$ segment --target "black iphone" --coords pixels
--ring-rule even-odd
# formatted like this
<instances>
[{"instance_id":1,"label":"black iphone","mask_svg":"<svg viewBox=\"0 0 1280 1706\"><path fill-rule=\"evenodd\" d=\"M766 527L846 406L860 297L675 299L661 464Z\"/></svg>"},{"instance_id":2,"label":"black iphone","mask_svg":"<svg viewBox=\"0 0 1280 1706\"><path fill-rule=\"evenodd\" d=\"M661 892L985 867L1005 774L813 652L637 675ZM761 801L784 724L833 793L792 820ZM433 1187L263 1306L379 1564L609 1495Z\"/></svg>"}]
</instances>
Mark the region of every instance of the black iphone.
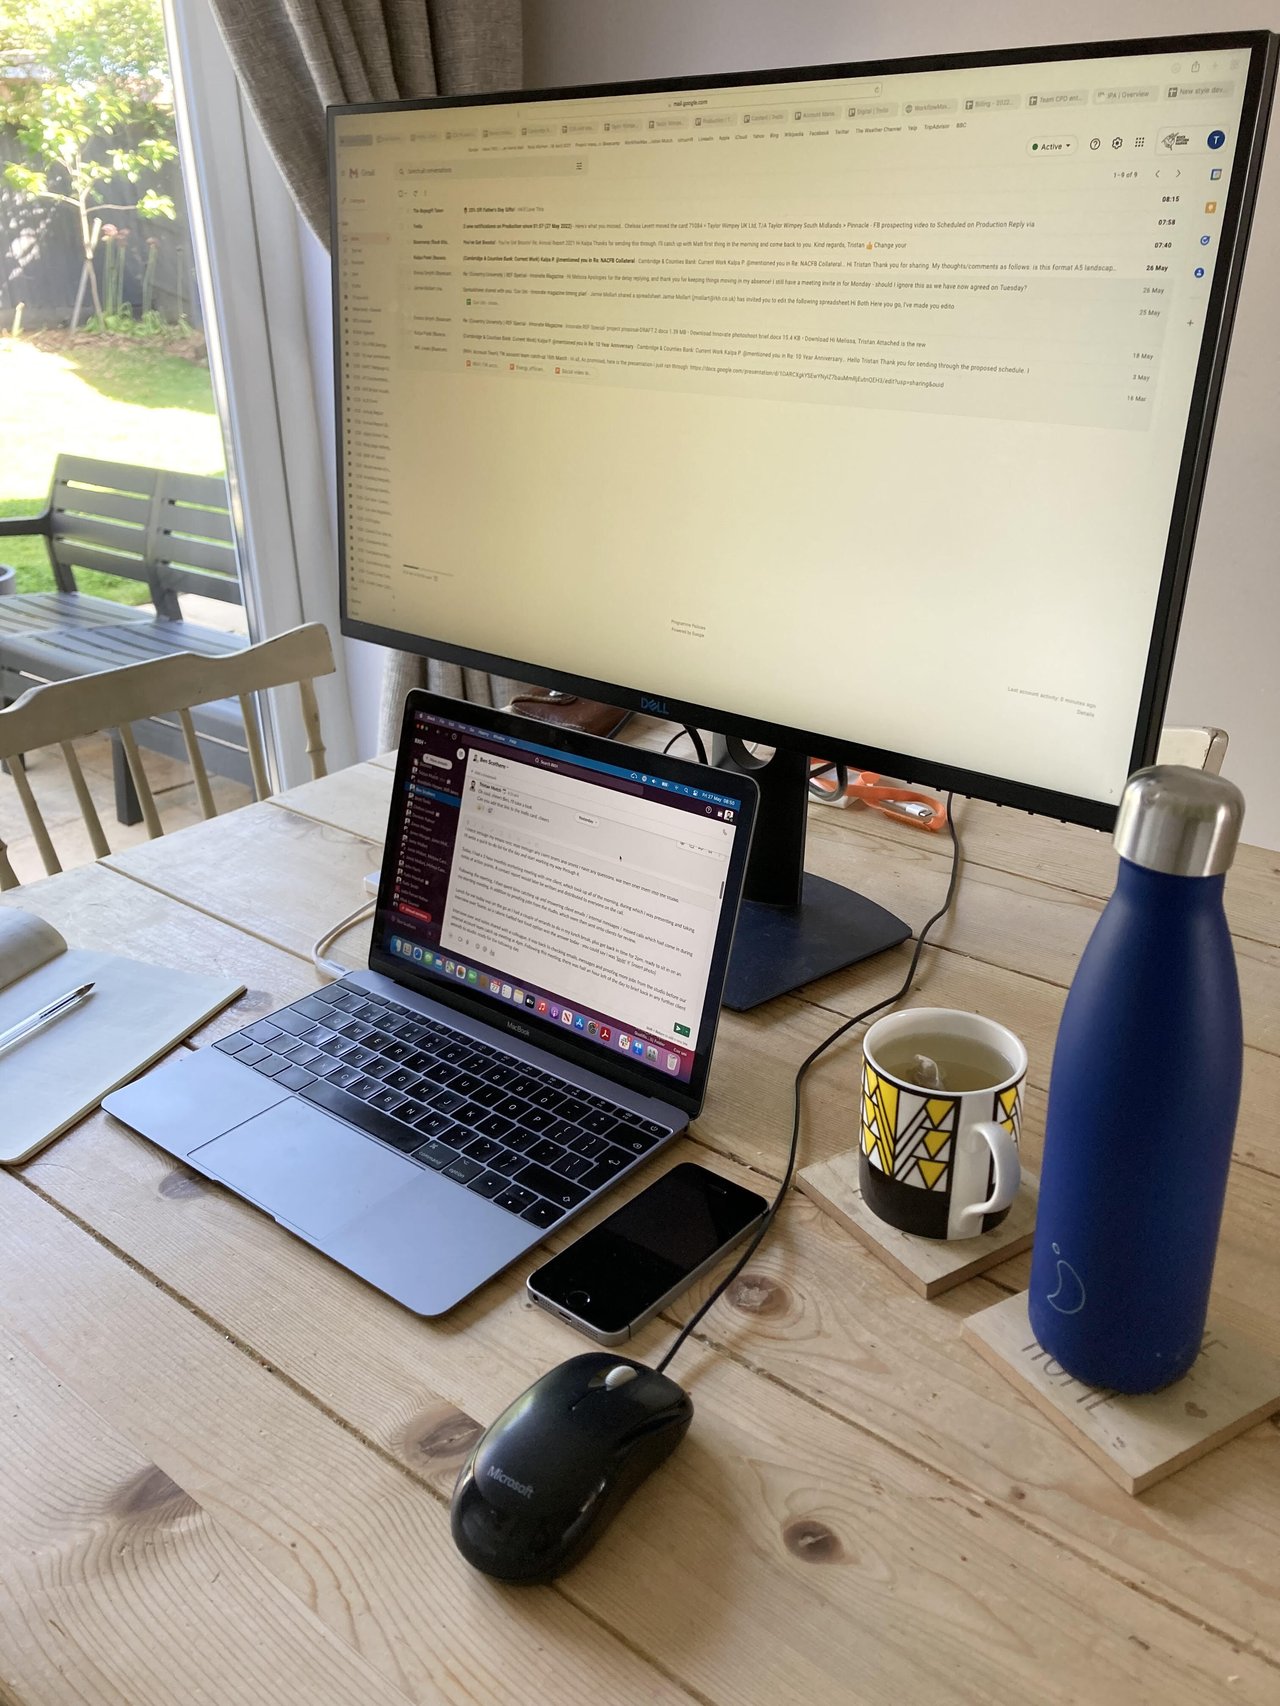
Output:
<instances>
[{"instance_id":1,"label":"black iphone","mask_svg":"<svg viewBox=\"0 0 1280 1706\"><path fill-rule=\"evenodd\" d=\"M529 1276L526 1287L532 1300L604 1345L621 1344L709 1269L759 1223L769 1206L763 1197L699 1165L682 1162Z\"/></svg>"}]
</instances>

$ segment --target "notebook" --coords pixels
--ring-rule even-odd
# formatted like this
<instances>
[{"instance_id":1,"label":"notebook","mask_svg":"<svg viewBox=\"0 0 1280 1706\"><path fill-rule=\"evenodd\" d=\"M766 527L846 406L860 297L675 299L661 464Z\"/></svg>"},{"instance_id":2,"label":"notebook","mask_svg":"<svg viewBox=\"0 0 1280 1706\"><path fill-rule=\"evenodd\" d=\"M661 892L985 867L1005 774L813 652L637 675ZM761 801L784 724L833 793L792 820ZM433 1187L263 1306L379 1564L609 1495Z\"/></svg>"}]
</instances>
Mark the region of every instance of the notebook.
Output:
<instances>
[{"instance_id":1,"label":"notebook","mask_svg":"<svg viewBox=\"0 0 1280 1706\"><path fill-rule=\"evenodd\" d=\"M368 965L189 1057L169 1063L108 1099L107 1110L161 1147L271 1214L281 1225L418 1313L438 1316L578 1213L680 1133L702 1106L757 797L753 780L419 691L407 699Z\"/></svg>"},{"instance_id":2,"label":"notebook","mask_svg":"<svg viewBox=\"0 0 1280 1706\"><path fill-rule=\"evenodd\" d=\"M236 980L175 970L108 953L70 949L58 931L32 913L12 906L0 908L0 1033L81 984L93 982L94 992L82 1003L0 1052L0 1091L4 1112L0 1127L0 1163L11 1165L25 1160L92 1109L111 1091L151 1063L245 990Z\"/></svg>"}]
</instances>

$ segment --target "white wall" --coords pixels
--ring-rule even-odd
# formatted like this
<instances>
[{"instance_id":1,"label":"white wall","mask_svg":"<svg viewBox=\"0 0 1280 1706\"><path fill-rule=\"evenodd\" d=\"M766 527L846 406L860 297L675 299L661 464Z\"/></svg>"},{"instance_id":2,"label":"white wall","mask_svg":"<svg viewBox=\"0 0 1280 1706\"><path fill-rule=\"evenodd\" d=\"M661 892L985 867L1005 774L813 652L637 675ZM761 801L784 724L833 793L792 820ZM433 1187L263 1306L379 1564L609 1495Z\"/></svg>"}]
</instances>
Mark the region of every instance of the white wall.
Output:
<instances>
[{"instance_id":1,"label":"white wall","mask_svg":"<svg viewBox=\"0 0 1280 1706\"><path fill-rule=\"evenodd\" d=\"M539 87L1097 39L1118 39L1211 29L1280 28L1280 0L1079 0L1067 7L1040 0L990 0L964 6L937 0L585 0L524 0L525 85ZM1276 545L1280 490L1280 322L1275 310L1280 263L1280 127L1272 125L1272 157L1263 177L1222 400L1166 720L1222 726L1232 737L1225 770L1246 792L1246 839L1280 850L1280 571Z\"/></svg>"}]
</instances>

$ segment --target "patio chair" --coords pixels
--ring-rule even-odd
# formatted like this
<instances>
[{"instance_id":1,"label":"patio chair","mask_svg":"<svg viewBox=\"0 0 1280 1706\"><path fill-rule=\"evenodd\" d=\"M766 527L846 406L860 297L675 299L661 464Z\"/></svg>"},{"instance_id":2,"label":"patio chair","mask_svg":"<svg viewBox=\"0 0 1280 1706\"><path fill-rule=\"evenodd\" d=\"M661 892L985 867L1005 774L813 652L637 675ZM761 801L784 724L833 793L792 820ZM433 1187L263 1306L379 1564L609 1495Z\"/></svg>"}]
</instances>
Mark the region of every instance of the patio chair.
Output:
<instances>
[{"instance_id":1,"label":"patio chair","mask_svg":"<svg viewBox=\"0 0 1280 1706\"><path fill-rule=\"evenodd\" d=\"M0 598L0 703L10 703L34 683L59 681L185 651L218 656L244 648L246 637L184 618L179 595L192 594L239 606L242 602L227 489L224 479L63 454L57 458L46 507L36 516L0 518L0 561L6 538L43 537L54 582L53 591L18 593ZM198 732L211 738L206 761L213 772L246 783L251 781L246 735L234 705L204 706L195 720ZM80 591L75 574L94 569L145 585L153 611ZM171 722L141 724L135 735L141 746L180 758L182 738ZM114 750L118 819L136 824L142 816L119 745Z\"/></svg>"}]
</instances>

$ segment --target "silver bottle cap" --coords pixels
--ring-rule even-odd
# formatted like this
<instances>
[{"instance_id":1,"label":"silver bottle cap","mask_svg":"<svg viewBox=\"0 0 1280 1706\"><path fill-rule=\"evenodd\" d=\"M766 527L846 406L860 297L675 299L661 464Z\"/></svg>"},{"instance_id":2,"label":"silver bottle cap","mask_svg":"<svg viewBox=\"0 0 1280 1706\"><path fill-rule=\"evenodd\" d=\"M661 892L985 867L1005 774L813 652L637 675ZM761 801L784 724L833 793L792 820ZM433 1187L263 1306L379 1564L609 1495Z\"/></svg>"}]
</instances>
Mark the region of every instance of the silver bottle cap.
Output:
<instances>
[{"instance_id":1,"label":"silver bottle cap","mask_svg":"<svg viewBox=\"0 0 1280 1706\"><path fill-rule=\"evenodd\" d=\"M1122 858L1147 869L1177 876L1204 877L1222 874L1232 863L1244 815L1244 799L1238 787L1226 780L1186 766L1159 765L1135 772L1128 780L1121 799L1113 842Z\"/></svg>"}]
</instances>

